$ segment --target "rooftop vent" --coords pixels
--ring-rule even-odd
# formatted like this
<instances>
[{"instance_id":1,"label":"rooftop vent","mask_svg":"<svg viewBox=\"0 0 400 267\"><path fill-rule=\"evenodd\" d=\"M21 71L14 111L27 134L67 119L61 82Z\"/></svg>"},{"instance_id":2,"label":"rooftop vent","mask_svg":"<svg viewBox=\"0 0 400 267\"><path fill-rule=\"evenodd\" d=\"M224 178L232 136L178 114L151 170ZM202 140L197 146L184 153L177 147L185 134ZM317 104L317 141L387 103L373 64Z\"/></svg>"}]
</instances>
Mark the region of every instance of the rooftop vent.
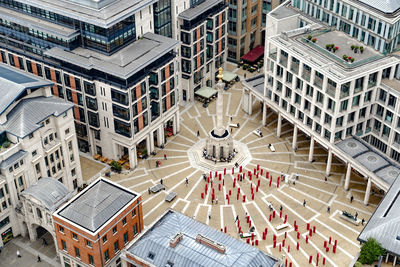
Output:
<instances>
[{"instance_id":1,"label":"rooftop vent","mask_svg":"<svg viewBox=\"0 0 400 267\"><path fill-rule=\"evenodd\" d=\"M170 240L170 247L174 248L183 238L183 234L181 233L182 232L178 233L171 239Z\"/></svg>"},{"instance_id":2,"label":"rooftop vent","mask_svg":"<svg viewBox=\"0 0 400 267\"><path fill-rule=\"evenodd\" d=\"M226 250L226 248L225 246L210 239L201 235L202 234L198 234L196 237L196 240L197 242L207 246L217 251L222 254L224 254Z\"/></svg>"},{"instance_id":3,"label":"rooftop vent","mask_svg":"<svg viewBox=\"0 0 400 267\"><path fill-rule=\"evenodd\" d=\"M397 235L396 240L400 241L400 236L398 236Z\"/></svg>"}]
</instances>

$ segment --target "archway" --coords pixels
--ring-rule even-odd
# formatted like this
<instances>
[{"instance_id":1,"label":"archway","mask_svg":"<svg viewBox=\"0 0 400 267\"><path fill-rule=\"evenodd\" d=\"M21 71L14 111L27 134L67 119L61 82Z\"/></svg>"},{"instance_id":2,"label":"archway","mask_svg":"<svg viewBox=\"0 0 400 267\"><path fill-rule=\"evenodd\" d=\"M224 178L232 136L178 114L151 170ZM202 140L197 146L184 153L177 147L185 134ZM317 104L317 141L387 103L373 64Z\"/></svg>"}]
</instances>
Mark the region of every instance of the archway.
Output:
<instances>
[{"instance_id":1,"label":"archway","mask_svg":"<svg viewBox=\"0 0 400 267\"><path fill-rule=\"evenodd\" d=\"M57 253L55 237L52 233L45 228L39 225L33 224L32 225L32 229L36 238L32 245L39 252L51 258L57 257Z\"/></svg>"}]
</instances>

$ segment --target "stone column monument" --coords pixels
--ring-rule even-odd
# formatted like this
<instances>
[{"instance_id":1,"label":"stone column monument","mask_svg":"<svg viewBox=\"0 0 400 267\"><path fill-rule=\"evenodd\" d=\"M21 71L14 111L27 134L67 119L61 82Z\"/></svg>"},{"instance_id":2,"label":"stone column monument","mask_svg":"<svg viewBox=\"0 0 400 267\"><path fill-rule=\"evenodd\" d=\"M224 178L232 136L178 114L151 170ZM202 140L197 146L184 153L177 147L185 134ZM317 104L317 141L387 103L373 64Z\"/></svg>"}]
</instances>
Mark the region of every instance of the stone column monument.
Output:
<instances>
[{"instance_id":1,"label":"stone column monument","mask_svg":"<svg viewBox=\"0 0 400 267\"><path fill-rule=\"evenodd\" d=\"M224 84L222 80L223 76L223 72L222 68L219 68L219 74L217 75L218 81L216 87L218 94L216 105L217 124L215 128L211 130L208 137L206 141L206 151L208 158L218 161L230 161L233 157L233 141L231 136L227 128L223 124L223 92Z\"/></svg>"}]
</instances>

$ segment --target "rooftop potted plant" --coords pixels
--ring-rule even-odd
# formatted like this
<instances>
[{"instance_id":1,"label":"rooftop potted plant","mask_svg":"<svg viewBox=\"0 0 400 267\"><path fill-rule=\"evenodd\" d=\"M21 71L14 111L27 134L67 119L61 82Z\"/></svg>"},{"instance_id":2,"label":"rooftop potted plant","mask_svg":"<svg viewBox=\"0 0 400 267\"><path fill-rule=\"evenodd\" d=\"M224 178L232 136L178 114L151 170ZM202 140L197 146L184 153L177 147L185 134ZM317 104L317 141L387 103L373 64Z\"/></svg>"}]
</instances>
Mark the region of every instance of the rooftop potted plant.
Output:
<instances>
[{"instance_id":1,"label":"rooftop potted plant","mask_svg":"<svg viewBox=\"0 0 400 267\"><path fill-rule=\"evenodd\" d=\"M348 56L344 54L343 57L343 59L347 61L348 60Z\"/></svg>"},{"instance_id":2,"label":"rooftop potted plant","mask_svg":"<svg viewBox=\"0 0 400 267\"><path fill-rule=\"evenodd\" d=\"M351 50L354 50L355 46L356 45L351 45Z\"/></svg>"},{"instance_id":3,"label":"rooftop potted plant","mask_svg":"<svg viewBox=\"0 0 400 267\"><path fill-rule=\"evenodd\" d=\"M361 47L359 48L361 53L365 52L364 51L364 47L363 46L359 46Z\"/></svg>"},{"instance_id":4,"label":"rooftop potted plant","mask_svg":"<svg viewBox=\"0 0 400 267\"><path fill-rule=\"evenodd\" d=\"M314 44L317 40L317 38L313 38L312 41Z\"/></svg>"},{"instance_id":5,"label":"rooftop potted plant","mask_svg":"<svg viewBox=\"0 0 400 267\"><path fill-rule=\"evenodd\" d=\"M312 35L308 35L307 38L309 40L313 39L312 38Z\"/></svg>"},{"instance_id":6,"label":"rooftop potted plant","mask_svg":"<svg viewBox=\"0 0 400 267\"><path fill-rule=\"evenodd\" d=\"M353 63L355 59L352 57L348 59L351 61L349 62Z\"/></svg>"},{"instance_id":7,"label":"rooftop potted plant","mask_svg":"<svg viewBox=\"0 0 400 267\"><path fill-rule=\"evenodd\" d=\"M334 46L333 48L333 52L335 52L340 49L339 48L338 46Z\"/></svg>"}]
</instances>

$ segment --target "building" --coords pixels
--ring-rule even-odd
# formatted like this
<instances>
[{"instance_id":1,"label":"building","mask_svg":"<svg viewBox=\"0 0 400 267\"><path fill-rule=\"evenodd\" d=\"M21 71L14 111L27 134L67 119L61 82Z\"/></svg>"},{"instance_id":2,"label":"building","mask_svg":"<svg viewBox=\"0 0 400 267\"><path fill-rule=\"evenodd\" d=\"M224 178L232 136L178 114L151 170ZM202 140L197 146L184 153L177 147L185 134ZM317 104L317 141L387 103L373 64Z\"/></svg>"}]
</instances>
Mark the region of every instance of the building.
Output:
<instances>
[{"instance_id":1,"label":"building","mask_svg":"<svg viewBox=\"0 0 400 267\"><path fill-rule=\"evenodd\" d=\"M214 87L216 74L220 66L224 66L226 59L226 50L227 6L225 2L220 0L205 0L187 9L179 14L178 17L180 32L180 40L182 43L180 49L181 54L182 90L181 100L186 101L194 101L194 96L196 91L205 86L210 87Z\"/></svg>"},{"instance_id":2,"label":"building","mask_svg":"<svg viewBox=\"0 0 400 267\"><path fill-rule=\"evenodd\" d=\"M36 195L39 201L32 205L39 208L28 214L26 210L28 201L26 198L37 184L43 184L50 179L49 185L47 193L60 189L60 193L57 197L64 198L69 192L76 192L78 187L82 185L82 177L72 111L72 105L58 98L51 96L51 89L52 83L38 77L1 64L0 69L0 129L0 200L1 204L0 219L0 232L2 236L0 246L14 236L28 234L33 241L36 235L35 230L40 226L51 231L47 226L50 222L47 216L59 202L51 203L43 203L41 198ZM36 218L41 214L41 221Z\"/></svg>"},{"instance_id":3,"label":"building","mask_svg":"<svg viewBox=\"0 0 400 267\"><path fill-rule=\"evenodd\" d=\"M167 0L154 1L128 0L114 1L72 0L57 2L44 0L18 1L0 1L0 26L0 53L2 62L53 82L52 90L53 94L74 104L74 114L79 150L93 155L98 154L110 159L123 159L127 168L135 168L137 160L153 152L155 146L162 146L166 141L165 137L179 131L179 89L181 79L179 63L179 40L168 38L178 35L177 14L190 7L189 1L172 3Z\"/></svg>"},{"instance_id":4,"label":"building","mask_svg":"<svg viewBox=\"0 0 400 267\"><path fill-rule=\"evenodd\" d=\"M259 0L255 1L251 0L229 0L228 21L228 51L227 60L234 62L240 62L242 57L248 52L259 45L264 45L265 37L265 31L267 15L270 11L279 5L283 1L277 0Z\"/></svg>"},{"instance_id":5,"label":"building","mask_svg":"<svg viewBox=\"0 0 400 267\"><path fill-rule=\"evenodd\" d=\"M210 227L204 224L173 210L167 210L164 214L125 248L121 255L122 263L122 267L145 266L155 266L159 267L172 266L253 266L275 267L280 266L281 261L274 257L266 254L258 249Z\"/></svg>"},{"instance_id":6,"label":"building","mask_svg":"<svg viewBox=\"0 0 400 267\"><path fill-rule=\"evenodd\" d=\"M282 121L287 121L294 126L292 147L295 151L297 147L297 135L299 130L310 138L310 148L309 161L313 160L314 143L316 142L328 152L326 175L330 174L333 155L347 165L345 189L349 189L351 169L355 169L368 181L364 202L367 206L371 189L387 191L399 173L400 152L399 147L400 133L398 128L400 124L399 87L400 83L399 58L396 52L384 53L375 45L369 43L370 38L358 39L349 34L338 24L334 27L327 27L324 23L291 5L297 1L288 1L267 15L267 35L265 55L265 74L247 80L243 94L243 108L247 113L252 114L252 101L256 98L261 104L264 126L269 112L275 112L278 116L277 136L280 136ZM363 5L363 13L357 11L358 17L377 15L377 7ZM338 2L340 9L355 10ZM321 5L329 4L332 2L324 1ZM318 12L318 8L313 7L314 12ZM311 6L306 0L303 4ZM357 147L359 153L353 153Z\"/></svg>"},{"instance_id":7,"label":"building","mask_svg":"<svg viewBox=\"0 0 400 267\"><path fill-rule=\"evenodd\" d=\"M53 215L54 227L57 239L57 246L62 266L121 266L119 256L121 251L129 241L130 241L143 230L144 225L143 220L141 196L104 178L100 177L81 192L60 208Z\"/></svg>"},{"instance_id":8,"label":"building","mask_svg":"<svg viewBox=\"0 0 400 267\"><path fill-rule=\"evenodd\" d=\"M400 237L398 231L400 224L400 216L399 212L400 208L400 201L398 197L400 193L400 179L396 179L385 196L382 200L377 208L358 237L358 241L365 242L370 238L376 239L382 246L387 251L383 258L386 263L389 261L393 262L393 266L399 263L400 251L399 241Z\"/></svg>"}]
</instances>

